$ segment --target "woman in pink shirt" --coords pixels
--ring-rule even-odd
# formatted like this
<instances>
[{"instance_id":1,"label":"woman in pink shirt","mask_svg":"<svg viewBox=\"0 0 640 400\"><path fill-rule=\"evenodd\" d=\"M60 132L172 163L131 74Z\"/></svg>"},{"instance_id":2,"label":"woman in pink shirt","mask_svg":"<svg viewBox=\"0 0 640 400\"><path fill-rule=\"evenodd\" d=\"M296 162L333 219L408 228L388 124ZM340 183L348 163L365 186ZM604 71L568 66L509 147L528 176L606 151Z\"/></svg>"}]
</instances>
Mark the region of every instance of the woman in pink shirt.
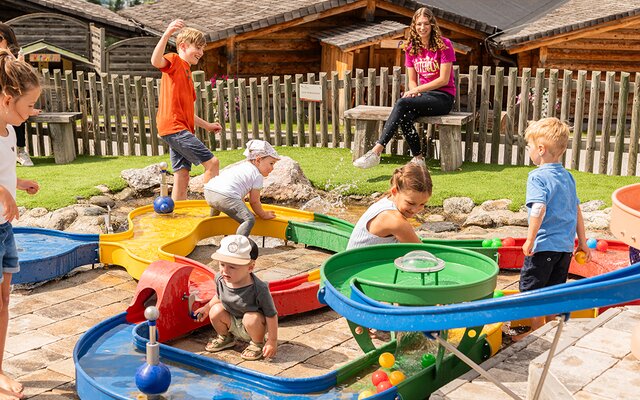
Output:
<instances>
[{"instance_id":1,"label":"woman in pink shirt","mask_svg":"<svg viewBox=\"0 0 640 400\"><path fill-rule=\"evenodd\" d=\"M452 64L456 60L453 47L449 39L442 37L440 29L432 12L428 8L424 7L417 10L413 16L406 48L405 65L409 80L408 90L404 92L402 97L396 102L388 119L385 124L381 136L374 147L363 156L354 161L354 166L361 168L370 168L380 163L380 155L397 130L401 128L404 136L410 147L413 157L412 162L425 166L421 148L421 140L414 126L414 122L418 117L427 116L444 115L450 112L453 105L456 92Z\"/></svg>"}]
</instances>

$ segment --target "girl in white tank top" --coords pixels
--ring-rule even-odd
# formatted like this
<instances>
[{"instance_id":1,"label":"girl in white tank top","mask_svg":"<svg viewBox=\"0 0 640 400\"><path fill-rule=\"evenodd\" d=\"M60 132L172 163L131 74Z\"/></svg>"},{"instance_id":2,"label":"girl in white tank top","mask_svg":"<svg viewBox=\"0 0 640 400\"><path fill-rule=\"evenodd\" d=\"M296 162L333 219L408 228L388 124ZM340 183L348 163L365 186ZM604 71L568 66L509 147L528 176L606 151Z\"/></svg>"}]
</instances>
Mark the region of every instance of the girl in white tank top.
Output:
<instances>
[{"instance_id":1,"label":"girl in white tank top","mask_svg":"<svg viewBox=\"0 0 640 400\"><path fill-rule=\"evenodd\" d=\"M413 217L419 212L423 210L432 193L432 183L428 170L418 164L410 163L396 170L390 181L390 189L383 198L370 206L356 224L348 242L347 250L371 245L389 243L420 243L421 241L408 219Z\"/></svg>"}]
</instances>

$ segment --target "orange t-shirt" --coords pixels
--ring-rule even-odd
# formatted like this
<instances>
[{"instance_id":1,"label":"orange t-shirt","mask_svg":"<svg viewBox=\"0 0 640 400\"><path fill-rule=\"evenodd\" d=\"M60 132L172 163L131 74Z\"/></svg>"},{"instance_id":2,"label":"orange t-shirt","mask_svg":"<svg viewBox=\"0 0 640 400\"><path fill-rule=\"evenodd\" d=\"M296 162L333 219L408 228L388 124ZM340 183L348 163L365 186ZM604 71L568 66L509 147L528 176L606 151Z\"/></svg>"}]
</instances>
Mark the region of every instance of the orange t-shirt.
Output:
<instances>
[{"instance_id":1,"label":"orange t-shirt","mask_svg":"<svg viewBox=\"0 0 640 400\"><path fill-rule=\"evenodd\" d=\"M194 120L196 95L193 82L191 78L191 72L189 63L181 59L178 54L170 53L163 56L170 64L164 68L160 69L162 73L161 86L158 109L156 118L157 122L158 134L161 136L172 134L183 130L187 130L193 133L195 130L195 124Z\"/></svg>"}]
</instances>

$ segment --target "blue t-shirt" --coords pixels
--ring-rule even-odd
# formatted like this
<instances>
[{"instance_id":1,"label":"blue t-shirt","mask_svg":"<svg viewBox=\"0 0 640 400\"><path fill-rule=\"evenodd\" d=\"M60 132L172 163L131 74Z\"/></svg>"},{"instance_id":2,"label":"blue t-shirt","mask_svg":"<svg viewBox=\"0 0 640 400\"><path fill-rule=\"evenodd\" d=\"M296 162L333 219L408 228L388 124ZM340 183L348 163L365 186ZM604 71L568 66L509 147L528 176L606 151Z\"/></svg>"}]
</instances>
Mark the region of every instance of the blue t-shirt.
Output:
<instances>
[{"instance_id":1,"label":"blue t-shirt","mask_svg":"<svg viewBox=\"0 0 640 400\"><path fill-rule=\"evenodd\" d=\"M544 251L567 252L573 252L575 240L577 221L577 209L579 202L577 197L575 179L559 162L540 166L528 174L526 198L526 205L530 214L533 203L543 203L547 208L540 228L535 239L533 253Z\"/></svg>"}]
</instances>

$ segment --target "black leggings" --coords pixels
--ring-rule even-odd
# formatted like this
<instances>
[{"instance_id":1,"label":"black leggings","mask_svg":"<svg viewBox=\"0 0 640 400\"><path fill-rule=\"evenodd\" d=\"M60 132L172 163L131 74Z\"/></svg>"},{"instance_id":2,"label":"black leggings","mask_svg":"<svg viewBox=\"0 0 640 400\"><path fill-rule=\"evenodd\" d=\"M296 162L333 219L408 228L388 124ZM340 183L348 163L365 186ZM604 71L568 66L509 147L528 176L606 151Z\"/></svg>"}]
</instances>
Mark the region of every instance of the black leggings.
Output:
<instances>
[{"instance_id":1,"label":"black leggings","mask_svg":"<svg viewBox=\"0 0 640 400\"><path fill-rule=\"evenodd\" d=\"M17 143L17 147L25 147L26 145L26 122L18 126L14 126L14 129L16 133Z\"/></svg>"},{"instance_id":2,"label":"black leggings","mask_svg":"<svg viewBox=\"0 0 640 400\"><path fill-rule=\"evenodd\" d=\"M395 103L388 119L385 124L380 139L376 142L385 147L400 127L404 136L410 147L413 156L417 156L421 154L421 141L413 123L417 118L425 116L435 116L448 114L453 107L454 97L447 93L435 90L422 93L421 96L401 98Z\"/></svg>"}]
</instances>

